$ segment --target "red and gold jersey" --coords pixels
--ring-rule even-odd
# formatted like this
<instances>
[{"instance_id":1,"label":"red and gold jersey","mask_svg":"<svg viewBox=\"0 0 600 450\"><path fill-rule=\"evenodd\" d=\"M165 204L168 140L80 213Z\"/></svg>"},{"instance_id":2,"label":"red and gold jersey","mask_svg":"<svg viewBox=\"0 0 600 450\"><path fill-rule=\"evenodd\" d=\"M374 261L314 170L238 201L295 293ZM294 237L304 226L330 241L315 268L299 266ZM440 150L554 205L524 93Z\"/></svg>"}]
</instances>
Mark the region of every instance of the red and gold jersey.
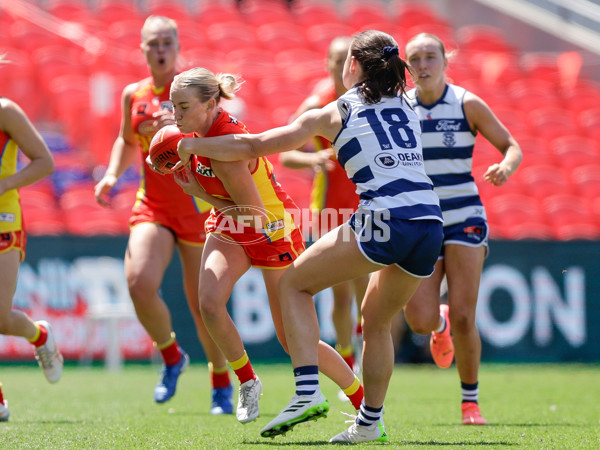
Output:
<instances>
[{"instance_id":1,"label":"red and gold jersey","mask_svg":"<svg viewBox=\"0 0 600 450\"><path fill-rule=\"evenodd\" d=\"M266 234L270 241L275 241L289 235L294 229L298 228L294 220L293 214L299 214L298 208L292 199L275 179L272 165L266 157L257 158L257 164L251 175L254 181L268 217L268 221ZM210 194L216 197L231 201L231 197L221 182L215 175L212 169L210 159L194 155L192 161L192 170L202 187ZM234 134L248 133L247 127L225 111L222 111L206 135L206 137ZM256 234L256 229L245 226L243 234L250 235ZM210 215L215 216L220 214L213 211Z\"/></svg>"},{"instance_id":2,"label":"red and gold jersey","mask_svg":"<svg viewBox=\"0 0 600 450\"><path fill-rule=\"evenodd\" d=\"M314 210L321 211L326 208L330 208L338 210L343 209L350 209L354 210L358 207L359 198L356 192L356 187L349 179L344 169L336 162L334 170L316 172L313 179L313 183L310 200L310 207ZM315 94L319 97L321 108L337 99L334 84L329 84L324 88ZM315 150L318 151L328 148L332 148L330 142L321 137L314 137L314 144ZM331 158L336 161L335 156Z\"/></svg>"},{"instance_id":3,"label":"red and gold jersey","mask_svg":"<svg viewBox=\"0 0 600 450\"><path fill-rule=\"evenodd\" d=\"M154 87L151 76L137 83L137 87L131 96L130 109L132 127L140 144L140 148L142 161L140 186L137 193L136 205L142 203L152 209L157 209L165 213L175 215L189 214L193 212L200 213L210 210L210 205L196 198L185 193L176 183L173 176L157 174L145 162L148 153L151 140L157 130L153 124L154 120L153 113L163 109L171 109L172 105L169 99L170 84L160 88Z\"/></svg>"},{"instance_id":4,"label":"red and gold jersey","mask_svg":"<svg viewBox=\"0 0 600 450\"><path fill-rule=\"evenodd\" d=\"M10 189L0 196L0 233L7 233L23 229L21 208L19 198L19 194L17 189ZM14 140L0 129L0 179L5 178L16 173L17 167L18 146Z\"/></svg>"}]
</instances>

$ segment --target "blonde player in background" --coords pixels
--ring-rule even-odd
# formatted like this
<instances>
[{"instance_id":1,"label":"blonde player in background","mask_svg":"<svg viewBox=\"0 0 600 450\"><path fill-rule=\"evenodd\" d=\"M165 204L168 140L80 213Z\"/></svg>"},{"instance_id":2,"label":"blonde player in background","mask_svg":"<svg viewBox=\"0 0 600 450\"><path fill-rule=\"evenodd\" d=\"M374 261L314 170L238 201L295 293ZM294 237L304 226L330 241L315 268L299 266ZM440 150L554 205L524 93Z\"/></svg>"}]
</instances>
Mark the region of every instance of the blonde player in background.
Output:
<instances>
[{"instance_id":1,"label":"blonde player in background","mask_svg":"<svg viewBox=\"0 0 600 450\"><path fill-rule=\"evenodd\" d=\"M24 337L34 346L35 356L47 380L52 383L59 381L63 367L63 358L56 344L51 326L47 321L42 320L35 322L23 312L13 308L13 296L16 288L19 265L25 259L26 233L20 205L18 189L31 184L54 172L54 163L50 152L40 135L21 108L15 102L3 97L0 100L0 325L0 334ZM0 421L6 421L9 417L9 409L0 384ZM17 160L19 148L30 161L21 169L17 171ZM0 56L1 64L4 56Z\"/></svg>"},{"instance_id":2,"label":"blonde player in background","mask_svg":"<svg viewBox=\"0 0 600 450\"><path fill-rule=\"evenodd\" d=\"M154 391L154 401L164 403L174 396L178 379L189 363L189 357L180 347L176 339L169 310L158 292L166 269L177 247L182 262L184 288L188 304L196 326L196 330L208 360L212 387L211 414L229 414L233 412L231 384L225 358L211 338L202 320L198 304L198 276L205 238L203 228L210 206L183 192L171 177L165 177L151 170L146 164L142 164L142 178L130 221L130 235L125 257L125 270L130 293L138 318L160 351L164 364L161 377ZM149 16L141 29L141 49L151 73L150 77L127 86L123 89L121 130L113 146L108 167L105 174L95 187L95 196L99 204L107 206L106 194L115 186L118 178L133 162L137 154L141 153L141 162L145 161L151 139L159 128L174 122L169 95L170 85L176 73L176 62L180 48L176 23L171 19L159 16Z\"/></svg>"}]
</instances>

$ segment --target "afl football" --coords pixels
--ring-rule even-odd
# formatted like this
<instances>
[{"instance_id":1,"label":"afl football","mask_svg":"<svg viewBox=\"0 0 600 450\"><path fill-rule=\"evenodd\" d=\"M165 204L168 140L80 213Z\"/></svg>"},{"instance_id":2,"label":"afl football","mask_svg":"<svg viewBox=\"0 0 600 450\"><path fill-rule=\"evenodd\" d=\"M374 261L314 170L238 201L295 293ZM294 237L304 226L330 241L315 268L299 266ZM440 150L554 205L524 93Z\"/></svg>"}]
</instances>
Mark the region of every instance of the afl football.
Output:
<instances>
[{"instance_id":1,"label":"afl football","mask_svg":"<svg viewBox=\"0 0 600 450\"><path fill-rule=\"evenodd\" d=\"M178 142L185 136L176 125L167 125L156 132L151 141L149 149L149 153L150 161L154 167L163 173L170 173L171 169L180 161L177 150Z\"/></svg>"}]
</instances>

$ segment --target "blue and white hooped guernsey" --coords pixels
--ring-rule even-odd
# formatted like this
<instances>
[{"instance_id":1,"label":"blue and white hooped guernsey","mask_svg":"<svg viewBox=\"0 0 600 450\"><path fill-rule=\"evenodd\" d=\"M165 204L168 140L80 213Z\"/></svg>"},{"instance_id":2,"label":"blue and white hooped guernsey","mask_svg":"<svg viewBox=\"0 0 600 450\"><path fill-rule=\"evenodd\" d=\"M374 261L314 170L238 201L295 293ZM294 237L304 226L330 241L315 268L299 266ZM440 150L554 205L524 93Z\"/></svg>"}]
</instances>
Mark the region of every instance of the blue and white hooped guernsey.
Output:
<instances>
[{"instance_id":1,"label":"blue and white hooped guernsey","mask_svg":"<svg viewBox=\"0 0 600 450\"><path fill-rule=\"evenodd\" d=\"M439 197L445 226L461 223L470 217L481 217L486 220L486 213L480 198L472 173L472 158L476 135L472 131L464 114L463 101L466 90L461 87L449 84L446 88L443 97L434 104L425 106L417 99L417 91L413 89L406 93L405 97L418 115L421 122L423 152L426 172L434 183L435 191Z\"/></svg>"},{"instance_id":2,"label":"blue and white hooped guernsey","mask_svg":"<svg viewBox=\"0 0 600 450\"><path fill-rule=\"evenodd\" d=\"M352 88L337 100L343 124L340 132L332 144L339 162L355 185L360 198L359 208L374 211L389 211L390 217L412 220L432 219L441 221L442 217L438 198L433 189L433 184L425 172L421 143L419 137L421 133L418 117L402 97L383 97L381 101L375 104L363 104L356 88Z\"/></svg>"}]
</instances>

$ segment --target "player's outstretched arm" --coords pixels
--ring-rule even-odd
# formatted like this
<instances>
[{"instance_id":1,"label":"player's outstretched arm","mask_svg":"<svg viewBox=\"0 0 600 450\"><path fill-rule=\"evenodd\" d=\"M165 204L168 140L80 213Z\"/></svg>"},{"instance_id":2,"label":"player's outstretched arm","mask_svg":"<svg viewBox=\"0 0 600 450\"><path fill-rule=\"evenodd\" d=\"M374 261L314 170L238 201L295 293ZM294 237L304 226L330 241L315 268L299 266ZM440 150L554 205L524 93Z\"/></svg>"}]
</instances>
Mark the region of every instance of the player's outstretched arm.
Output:
<instances>
[{"instance_id":1,"label":"player's outstretched arm","mask_svg":"<svg viewBox=\"0 0 600 450\"><path fill-rule=\"evenodd\" d=\"M178 151L181 162L171 170L177 170L188 162L192 154L207 157L214 160L228 162L253 159L259 157L297 149L313 137L319 135L331 140L334 139L341 125L339 113L328 106L318 110L310 110L303 114L291 124L269 130L259 134L237 134L206 138L183 138L178 145ZM331 118L332 111L337 114L337 130L335 121Z\"/></svg>"}]
</instances>

